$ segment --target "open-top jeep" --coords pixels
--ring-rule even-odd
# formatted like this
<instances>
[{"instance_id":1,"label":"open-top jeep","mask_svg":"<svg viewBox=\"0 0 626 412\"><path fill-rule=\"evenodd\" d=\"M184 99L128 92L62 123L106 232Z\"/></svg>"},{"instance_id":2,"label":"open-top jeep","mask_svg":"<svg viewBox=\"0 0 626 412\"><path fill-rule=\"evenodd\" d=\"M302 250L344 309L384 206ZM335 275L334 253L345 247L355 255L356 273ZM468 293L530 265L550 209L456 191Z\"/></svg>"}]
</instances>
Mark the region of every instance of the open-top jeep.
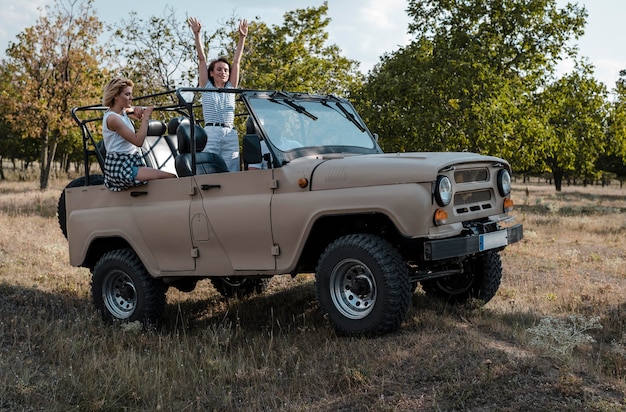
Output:
<instances>
[{"instance_id":1,"label":"open-top jeep","mask_svg":"<svg viewBox=\"0 0 626 412\"><path fill-rule=\"evenodd\" d=\"M197 120L199 94L206 89L182 88L171 92L178 104L157 106L154 113L168 122L152 119L143 149L147 165L176 173L179 178L158 180L117 193L104 188L102 174L91 174L93 156L102 168L105 154L101 142L101 121L105 106L74 107L72 114L82 131L86 174L70 183L59 198L59 224L69 240L70 265L88 267L92 273L92 294L95 305L108 320L157 322L164 308L167 288L172 286L184 291L193 291L197 281L208 278L221 294L242 296L262 291L272 275L314 273L319 306L339 333L349 335L377 335L397 329L406 316L414 290L420 283L425 293L455 303L476 299L484 303L493 298L500 284L502 272L499 251L523 237L522 225L511 223L511 166L503 159L470 153L384 153L349 101L335 96L235 89L220 91L237 94L238 115L242 140L242 172L228 172L218 155L201 152L208 137ZM261 170L247 170L249 165L267 164Z\"/></svg>"}]
</instances>

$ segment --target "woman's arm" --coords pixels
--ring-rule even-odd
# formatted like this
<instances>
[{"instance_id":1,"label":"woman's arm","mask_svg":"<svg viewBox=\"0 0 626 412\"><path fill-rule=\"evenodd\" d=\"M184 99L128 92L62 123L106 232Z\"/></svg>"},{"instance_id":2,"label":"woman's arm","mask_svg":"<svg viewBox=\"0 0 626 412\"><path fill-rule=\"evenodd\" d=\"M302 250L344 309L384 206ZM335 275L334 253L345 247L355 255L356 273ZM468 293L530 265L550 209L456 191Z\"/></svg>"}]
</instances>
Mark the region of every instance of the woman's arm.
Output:
<instances>
[{"instance_id":1,"label":"woman's arm","mask_svg":"<svg viewBox=\"0 0 626 412\"><path fill-rule=\"evenodd\" d=\"M141 119L140 129L135 133L119 116L113 116L111 115L107 117L107 127L112 131L116 132L123 138L138 147L142 146L146 137L150 118L154 108L154 106L148 106L143 109L143 113Z\"/></svg>"},{"instance_id":2,"label":"woman's arm","mask_svg":"<svg viewBox=\"0 0 626 412\"><path fill-rule=\"evenodd\" d=\"M204 87L207 85L209 77L208 74L208 68L206 58L200 36L201 24L198 19L194 17L190 17L188 21L194 36L194 40L198 58L199 86L200 87Z\"/></svg>"},{"instance_id":3,"label":"woman's arm","mask_svg":"<svg viewBox=\"0 0 626 412\"><path fill-rule=\"evenodd\" d=\"M240 20L239 29L239 37L231 68L231 72L229 78L230 83L232 84L234 88L238 88L240 68L240 63L242 58L245 39L248 33L248 23L246 19Z\"/></svg>"}]
</instances>

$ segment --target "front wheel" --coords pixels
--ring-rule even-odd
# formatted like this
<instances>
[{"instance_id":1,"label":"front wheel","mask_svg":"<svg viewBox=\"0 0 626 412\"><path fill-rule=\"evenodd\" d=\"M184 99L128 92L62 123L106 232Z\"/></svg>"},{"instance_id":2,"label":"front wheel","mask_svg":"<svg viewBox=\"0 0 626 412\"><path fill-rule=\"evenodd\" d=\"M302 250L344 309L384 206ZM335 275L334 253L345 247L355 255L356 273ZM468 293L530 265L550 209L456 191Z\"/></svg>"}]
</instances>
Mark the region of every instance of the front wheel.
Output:
<instances>
[{"instance_id":1,"label":"front wheel","mask_svg":"<svg viewBox=\"0 0 626 412\"><path fill-rule=\"evenodd\" d=\"M412 289L408 275L408 270L398 251L385 240L377 236L365 234L355 234L341 237L330 244L320 257L316 271L316 287L318 302L322 311L327 314L332 325L342 335L355 336L362 335L371 336L384 334L397 329L405 318L410 304Z\"/></svg>"},{"instance_id":2,"label":"front wheel","mask_svg":"<svg viewBox=\"0 0 626 412\"><path fill-rule=\"evenodd\" d=\"M466 260L463 265L464 273L422 282L422 287L426 295L432 296L449 302L455 304L464 303L472 299L478 299L484 304L490 301L495 295L500 285L502 276L502 269L500 256L497 251L491 251Z\"/></svg>"},{"instance_id":3,"label":"front wheel","mask_svg":"<svg viewBox=\"0 0 626 412\"><path fill-rule=\"evenodd\" d=\"M121 321L128 322L139 321L146 324L155 323L159 320L163 312L165 304L165 293L166 289L162 281L151 277L136 254L131 249L120 249L105 253L98 261L94 267L92 279L92 297L95 305L106 321Z\"/></svg>"}]
</instances>

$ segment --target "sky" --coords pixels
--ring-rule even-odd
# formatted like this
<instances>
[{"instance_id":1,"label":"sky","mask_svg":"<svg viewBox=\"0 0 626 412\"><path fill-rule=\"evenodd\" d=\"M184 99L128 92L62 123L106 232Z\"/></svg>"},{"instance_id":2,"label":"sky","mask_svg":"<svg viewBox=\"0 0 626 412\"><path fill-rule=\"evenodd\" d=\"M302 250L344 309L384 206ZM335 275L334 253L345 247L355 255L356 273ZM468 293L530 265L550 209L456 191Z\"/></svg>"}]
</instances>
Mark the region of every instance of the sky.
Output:
<instances>
[{"instance_id":1,"label":"sky","mask_svg":"<svg viewBox=\"0 0 626 412\"><path fill-rule=\"evenodd\" d=\"M360 62L360 70L366 74L378 61L383 54L392 52L411 41L407 31L409 19L406 13L407 0L328 0L328 17L332 20L327 28L330 44L336 44L341 50L344 57ZM100 19L109 24L117 23L131 10L137 12L139 17L162 16L167 5L172 6L181 21L186 16L198 16L207 32L233 15L251 20L257 17L267 24L282 25L284 13L300 8L317 7L323 4L323 0L232 0L224 2L185 0L170 2L163 0L94 0L94 6ZM614 87L621 69L626 69L626 42L621 31L626 15L626 0L569 0L585 6L588 13L585 35L578 40L579 56L584 56L594 65L596 78L604 83L610 89ZM0 0L0 9L3 23L0 27L0 49L3 55L10 41L16 41L16 36L26 28L35 25L44 5L51 4L53 0ZM559 66L560 75L571 70L573 62L565 62ZM560 7L568 0L556 0Z\"/></svg>"}]
</instances>

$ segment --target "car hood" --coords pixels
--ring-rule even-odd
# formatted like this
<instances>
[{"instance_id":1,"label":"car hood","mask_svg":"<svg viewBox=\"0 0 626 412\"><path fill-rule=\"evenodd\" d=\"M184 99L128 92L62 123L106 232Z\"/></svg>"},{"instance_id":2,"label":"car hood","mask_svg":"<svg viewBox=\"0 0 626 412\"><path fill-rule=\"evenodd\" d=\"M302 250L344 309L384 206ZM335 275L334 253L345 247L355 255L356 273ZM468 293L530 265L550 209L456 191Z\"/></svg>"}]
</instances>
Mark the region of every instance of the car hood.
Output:
<instances>
[{"instance_id":1,"label":"car hood","mask_svg":"<svg viewBox=\"0 0 626 412\"><path fill-rule=\"evenodd\" d=\"M496 163L509 164L500 158L464 152L446 152L440 153L421 152L419 153L405 153L345 156L339 155L329 155L324 157L311 174L311 190L322 190L346 187L359 187L392 184L414 183L435 181L438 174L441 170L454 165L477 163L488 164Z\"/></svg>"}]
</instances>

